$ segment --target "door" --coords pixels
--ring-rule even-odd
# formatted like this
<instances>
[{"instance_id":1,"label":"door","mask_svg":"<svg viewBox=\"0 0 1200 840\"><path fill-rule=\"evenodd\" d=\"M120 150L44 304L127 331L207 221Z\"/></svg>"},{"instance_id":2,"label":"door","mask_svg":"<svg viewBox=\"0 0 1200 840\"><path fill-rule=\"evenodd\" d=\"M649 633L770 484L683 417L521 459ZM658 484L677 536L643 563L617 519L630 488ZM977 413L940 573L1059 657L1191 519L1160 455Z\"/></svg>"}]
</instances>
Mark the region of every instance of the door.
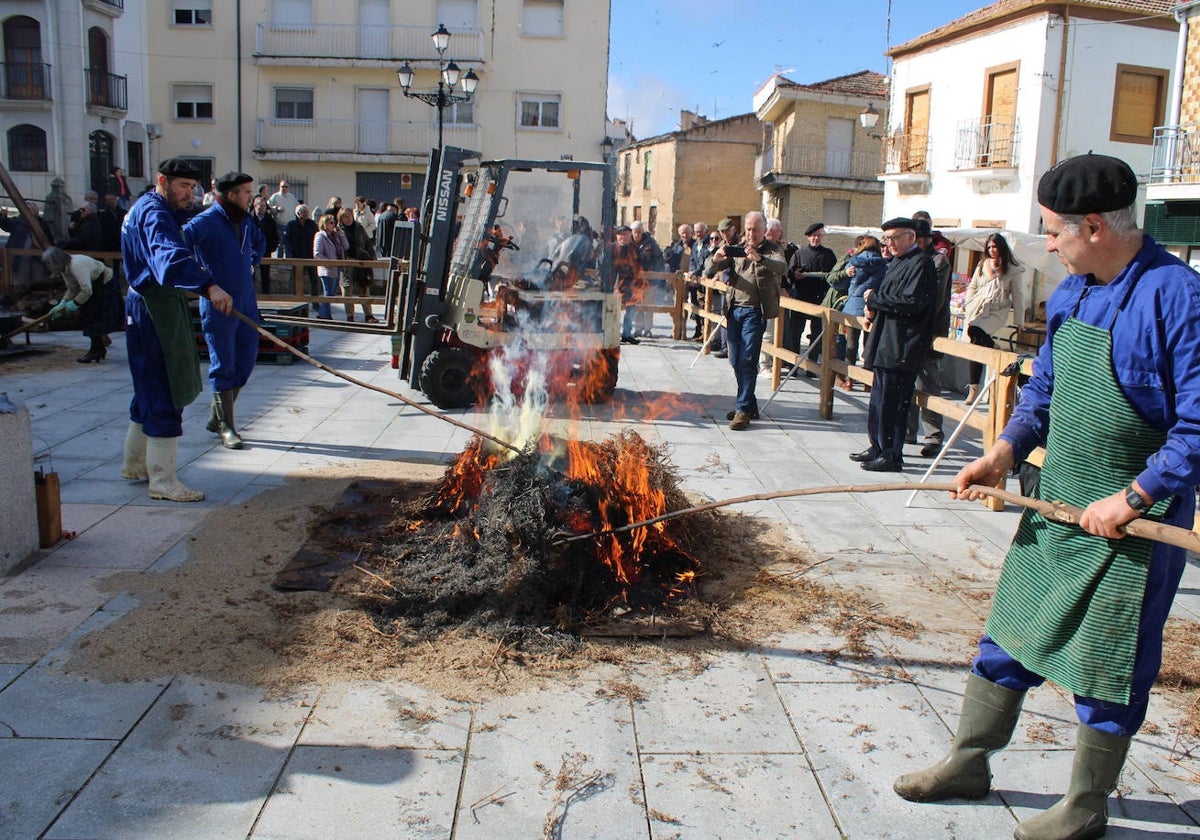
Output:
<instances>
[{"instance_id":1,"label":"door","mask_svg":"<svg viewBox=\"0 0 1200 840\"><path fill-rule=\"evenodd\" d=\"M89 137L90 177L91 189L96 192L98 196L103 196L107 191L108 177L114 164L113 157L114 137L106 132L97 130L92 132Z\"/></svg>"},{"instance_id":2,"label":"door","mask_svg":"<svg viewBox=\"0 0 1200 840\"><path fill-rule=\"evenodd\" d=\"M358 133L356 148L359 153L378 154L391 152L391 142L389 134L389 101L390 93L388 89L359 88L356 92L357 133Z\"/></svg>"},{"instance_id":3,"label":"door","mask_svg":"<svg viewBox=\"0 0 1200 840\"><path fill-rule=\"evenodd\" d=\"M42 58L39 23L34 19L26 16L14 16L3 22L4 58L7 75L7 85L2 95L11 99L48 99L46 74Z\"/></svg>"},{"instance_id":4,"label":"door","mask_svg":"<svg viewBox=\"0 0 1200 840\"><path fill-rule=\"evenodd\" d=\"M827 122L826 141L826 175L833 177L849 177L852 173L852 155L855 121L850 119L836 118L828 118Z\"/></svg>"},{"instance_id":5,"label":"door","mask_svg":"<svg viewBox=\"0 0 1200 840\"><path fill-rule=\"evenodd\" d=\"M92 105L107 106L111 105L109 91L108 39L106 33L98 27L93 27L88 30L87 38L88 42L88 76L89 80L88 103Z\"/></svg>"},{"instance_id":6,"label":"door","mask_svg":"<svg viewBox=\"0 0 1200 840\"><path fill-rule=\"evenodd\" d=\"M358 9L358 55L364 58L391 58L390 40L391 32L390 0L359 0Z\"/></svg>"},{"instance_id":7,"label":"door","mask_svg":"<svg viewBox=\"0 0 1200 840\"><path fill-rule=\"evenodd\" d=\"M930 90L926 88L907 93L907 104L905 120L905 137L901 156L902 172L927 172L927 153L929 134L930 100Z\"/></svg>"},{"instance_id":8,"label":"door","mask_svg":"<svg viewBox=\"0 0 1200 840\"><path fill-rule=\"evenodd\" d=\"M985 92L985 110L980 128L980 147L976 166L983 167L1012 166L1013 162L1016 116L1016 105L1018 74L1016 65L988 71Z\"/></svg>"}]
</instances>

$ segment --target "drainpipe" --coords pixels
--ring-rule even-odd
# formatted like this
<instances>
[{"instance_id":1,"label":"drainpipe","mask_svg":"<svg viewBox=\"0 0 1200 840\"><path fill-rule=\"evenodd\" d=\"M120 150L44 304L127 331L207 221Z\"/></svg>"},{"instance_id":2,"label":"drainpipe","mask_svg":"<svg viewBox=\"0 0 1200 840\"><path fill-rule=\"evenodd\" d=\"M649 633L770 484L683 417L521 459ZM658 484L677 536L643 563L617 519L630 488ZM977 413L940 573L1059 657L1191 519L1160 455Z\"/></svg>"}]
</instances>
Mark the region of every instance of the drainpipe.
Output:
<instances>
[{"instance_id":1,"label":"drainpipe","mask_svg":"<svg viewBox=\"0 0 1200 840\"><path fill-rule=\"evenodd\" d=\"M1070 4L1068 1L1064 6L1058 77L1059 81L1056 96L1054 126L1050 165L1058 163L1062 120L1062 110L1066 86L1067 56L1070 19Z\"/></svg>"},{"instance_id":2,"label":"drainpipe","mask_svg":"<svg viewBox=\"0 0 1200 840\"><path fill-rule=\"evenodd\" d=\"M1167 126L1178 126L1181 118L1182 96L1183 91L1189 26L1188 14L1195 3L1190 3L1178 6L1174 11L1175 20L1180 26L1174 70L1175 74L1173 81Z\"/></svg>"},{"instance_id":3,"label":"drainpipe","mask_svg":"<svg viewBox=\"0 0 1200 840\"><path fill-rule=\"evenodd\" d=\"M236 100L237 164L237 171L243 171L243 131L242 48L242 5L241 0L236 0L235 11L236 39L237 43L236 50L236 83L237 89Z\"/></svg>"}]
</instances>

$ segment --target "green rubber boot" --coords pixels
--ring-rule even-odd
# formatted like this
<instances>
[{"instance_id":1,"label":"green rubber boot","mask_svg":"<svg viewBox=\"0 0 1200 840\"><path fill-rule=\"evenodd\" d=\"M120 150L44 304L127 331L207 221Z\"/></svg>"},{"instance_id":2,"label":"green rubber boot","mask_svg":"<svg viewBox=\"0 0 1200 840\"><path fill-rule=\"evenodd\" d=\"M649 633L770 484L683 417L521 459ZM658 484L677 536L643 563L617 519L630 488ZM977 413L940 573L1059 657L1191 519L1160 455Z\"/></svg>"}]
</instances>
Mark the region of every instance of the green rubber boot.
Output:
<instances>
[{"instance_id":1,"label":"green rubber boot","mask_svg":"<svg viewBox=\"0 0 1200 840\"><path fill-rule=\"evenodd\" d=\"M1008 689L971 673L967 680L958 730L949 752L935 764L923 770L901 776L893 784L894 791L904 799L917 802L935 802L953 798L980 799L990 791L991 775L988 763L988 755L1005 747L1010 741L1020 713L1025 693Z\"/></svg>"},{"instance_id":2,"label":"green rubber boot","mask_svg":"<svg viewBox=\"0 0 1200 840\"><path fill-rule=\"evenodd\" d=\"M1014 833L1016 840L1088 840L1105 836L1107 824L1106 799L1115 788L1131 742L1130 738L1111 734L1080 724L1077 733L1077 744L1068 791L1060 801L1045 811L1019 824Z\"/></svg>"}]
</instances>

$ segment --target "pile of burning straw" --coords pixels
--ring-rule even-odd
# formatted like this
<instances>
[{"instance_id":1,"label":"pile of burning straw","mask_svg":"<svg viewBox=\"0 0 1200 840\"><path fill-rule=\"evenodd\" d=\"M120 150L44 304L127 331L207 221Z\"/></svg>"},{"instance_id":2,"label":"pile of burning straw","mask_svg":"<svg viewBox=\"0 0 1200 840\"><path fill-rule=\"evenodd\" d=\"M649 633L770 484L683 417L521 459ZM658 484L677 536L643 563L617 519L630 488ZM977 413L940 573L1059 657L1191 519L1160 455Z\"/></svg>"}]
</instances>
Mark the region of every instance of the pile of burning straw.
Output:
<instances>
[{"instance_id":1,"label":"pile of burning straw","mask_svg":"<svg viewBox=\"0 0 1200 840\"><path fill-rule=\"evenodd\" d=\"M700 567L691 549L702 544L714 518L678 519L626 532L563 543L562 536L593 533L652 518L687 505L665 451L651 446L631 431L598 444L543 435L518 454L492 451L476 437L451 465L431 495L403 507L357 565L370 584L367 593L379 618L427 637L454 627L475 628L498 637L526 641L549 634L580 633L591 624L630 613L634 616L666 612L692 593Z\"/></svg>"}]
</instances>

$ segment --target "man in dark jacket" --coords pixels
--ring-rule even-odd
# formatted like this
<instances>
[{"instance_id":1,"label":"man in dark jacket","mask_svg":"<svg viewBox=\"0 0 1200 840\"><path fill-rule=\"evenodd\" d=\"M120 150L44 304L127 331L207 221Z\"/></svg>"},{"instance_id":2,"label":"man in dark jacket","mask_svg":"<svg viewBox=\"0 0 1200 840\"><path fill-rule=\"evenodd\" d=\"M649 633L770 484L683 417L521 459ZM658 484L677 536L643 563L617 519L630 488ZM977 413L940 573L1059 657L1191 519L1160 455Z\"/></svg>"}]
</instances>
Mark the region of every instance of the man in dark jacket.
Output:
<instances>
[{"instance_id":1,"label":"man in dark jacket","mask_svg":"<svg viewBox=\"0 0 1200 840\"><path fill-rule=\"evenodd\" d=\"M262 234L266 244L265 256L272 256L279 247L279 228L269 210L266 197L261 196L254 196L250 217L251 223L255 225ZM262 294L269 294L270 265L259 262L258 267Z\"/></svg>"},{"instance_id":2,"label":"man in dark jacket","mask_svg":"<svg viewBox=\"0 0 1200 840\"><path fill-rule=\"evenodd\" d=\"M381 257L387 259L391 257L393 235L396 222L399 218L398 208L401 200L397 197L394 202L385 204L382 212L377 219L377 243Z\"/></svg>"},{"instance_id":3,"label":"man in dark jacket","mask_svg":"<svg viewBox=\"0 0 1200 840\"><path fill-rule=\"evenodd\" d=\"M785 290L791 298L820 305L829 288L825 278L838 259L832 250L822 245L825 230L823 222L814 222L805 230L806 244L796 249L790 257L785 282ZM805 323L808 322L808 339L811 344L822 329L820 317L803 315L789 311L786 318L784 344L789 349L799 353Z\"/></svg>"},{"instance_id":4,"label":"man in dark jacket","mask_svg":"<svg viewBox=\"0 0 1200 840\"><path fill-rule=\"evenodd\" d=\"M298 204L295 210L295 219L288 223L285 230L285 238L290 258L297 259L313 259L314 240L318 230L317 223L312 220L310 211L307 204ZM322 295L315 266L304 266L304 273L308 280L311 295L317 296Z\"/></svg>"},{"instance_id":5,"label":"man in dark jacket","mask_svg":"<svg viewBox=\"0 0 1200 840\"><path fill-rule=\"evenodd\" d=\"M908 412L916 377L932 342L936 304L937 276L932 260L916 243L916 222L908 218L895 218L883 223L883 241L893 256L879 289L865 294L867 338L864 360L875 376L868 409L869 448L849 456L868 471L902 471Z\"/></svg>"},{"instance_id":6,"label":"man in dark jacket","mask_svg":"<svg viewBox=\"0 0 1200 840\"><path fill-rule=\"evenodd\" d=\"M917 225L917 240L919 247L931 256L937 276L936 313L934 321L934 337L947 337L949 332L952 266L946 255L935 247L933 233L928 214L919 211L912 216ZM924 442L920 453L922 457L934 457L940 452L944 441L943 418L941 414L928 408L918 408L915 404L910 407L907 441L915 443L919 417L924 433ZM931 349L927 354L917 378L916 389L927 394L937 394L941 392L940 376L941 354Z\"/></svg>"}]
</instances>

